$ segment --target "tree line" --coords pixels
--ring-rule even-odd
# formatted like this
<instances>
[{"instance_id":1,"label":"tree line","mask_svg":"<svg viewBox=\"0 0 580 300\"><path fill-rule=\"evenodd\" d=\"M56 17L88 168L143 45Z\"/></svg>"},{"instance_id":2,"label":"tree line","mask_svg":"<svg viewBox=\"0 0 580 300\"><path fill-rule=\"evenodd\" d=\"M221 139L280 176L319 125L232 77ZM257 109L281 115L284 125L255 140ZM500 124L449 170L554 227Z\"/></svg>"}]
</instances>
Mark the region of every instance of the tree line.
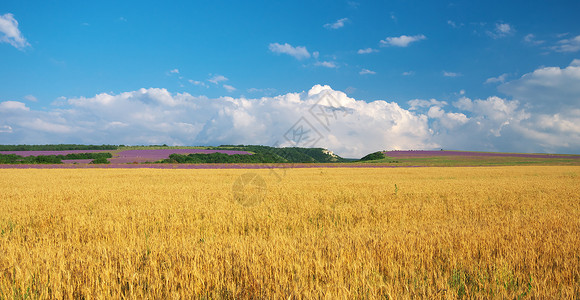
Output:
<instances>
[{"instance_id":1,"label":"tree line","mask_svg":"<svg viewBox=\"0 0 580 300\"><path fill-rule=\"evenodd\" d=\"M120 147L116 145L92 145L70 144L58 144L36 145L28 145L24 144L22 145L0 145L0 151L53 151L76 150L116 150Z\"/></svg>"},{"instance_id":2,"label":"tree line","mask_svg":"<svg viewBox=\"0 0 580 300\"><path fill-rule=\"evenodd\" d=\"M317 163L340 162L348 161L338 156L329 154L327 150L322 148L306 148L294 147L278 148L266 146L248 145L224 145L217 147L213 147L214 150L243 151L252 153L251 155L245 154L236 154L230 155L223 153L218 153L204 154L200 153L188 154L171 154L168 159L159 161L159 163Z\"/></svg>"},{"instance_id":3,"label":"tree line","mask_svg":"<svg viewBox=\"0 0 580 300\"><path fill-rule=\"evenodd\" d=\"M112 153L106 153L100 152L98 153L76 153L64 155L48 155L28 156L24 157L19 155L13 154L0 154L0 164L62 164L62 160L90 159L94 160L90 163L97 164L109 164L108 158L112 158Z\"/></svg>"}]
</instances>

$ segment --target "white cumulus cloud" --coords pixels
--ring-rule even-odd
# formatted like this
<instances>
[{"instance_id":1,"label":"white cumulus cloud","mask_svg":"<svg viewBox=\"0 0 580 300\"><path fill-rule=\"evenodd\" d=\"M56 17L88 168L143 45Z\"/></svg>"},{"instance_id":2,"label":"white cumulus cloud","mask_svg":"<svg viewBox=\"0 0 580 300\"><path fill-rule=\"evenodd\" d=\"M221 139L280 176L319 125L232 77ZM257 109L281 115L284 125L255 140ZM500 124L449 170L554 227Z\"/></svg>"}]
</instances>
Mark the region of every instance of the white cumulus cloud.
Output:
<instances>
[{"instance_id":1,"label":"white cumulus cloud","mask_svg":"<svg viewBox=\"0 0 580 300\"><path fill-rule=\"evenodd\" d=\"M466 123L470 120L464 113L459 113L445 112L445 110L438 106L433 106L428 109L427 116L432 119L436 119L437 121L436 125L440 125L447 129L453 129Z\"/></svg>"},{"instance_id":2,"label":"white cumulus cloud","mask_svg":"<svg viewBox=\"0 0 580 300\"><path fill-rule=\"evenodd\" d=\"M409 110L416 110L422 108L426 108L434 106L442 107L447 105L447 101L439 101L435 99L426 100L420 99L414 99L407 102L410 106Z\"/></svg>"},{"instance_id":3,"label":"white cumulus cloud","mask_svg":"<svg viewBox=\"0 0 580 300\"><path fill-rule=\"evenodd\" d=\"M185 145L256 144L286 146L325 147L345 157L361 157L371 152L388 149L451 149L493 151L580 153L580 101L563 101L568 105L558 110L535 110L529 99L512 100L495 96L479 99L472 99L464 96L451 103L434 99L426 100L417 99L409 101L409 109L402 108L399 104L383 100L367 101L352 98L326 85L315 85L308 91L250 99L246 98L193 96L187 93L172 93L162 88L143 89L117 94L104 93L89 97L67 98L59 100L62 105L40 110L29 108L24 102L12 101L0 102L0 144L72 143L101 144L156 144ZM524 86L531 78L524 76L518 84Z\"/></svg>"},{"instance_id":4,"label":"white cumulus cloud","mask_svg":"<svg viewBox=\"0 0 580 300\"><path fill-rule=\"evenodd\" d=\"M11 13L7 13L3 15L0 15L0 43L7 43L13 46L18 49L24 49L30 45L23 36L20 31L18 27L18 22Z\"/></svg>"},{"instance_id":5,"label":"white cumulus cloud","mask_svg":"<svg viewBox=\"0 0 580 300\"><path fill-rule=\"evenodd\" d=\"M311 55L308 51L305 46L299 46L295 47L287 43L282 44L276 43L273 43L269 44L269 50L274 53L281 54L286 54L291 56L299 60L306 59L311 57Z\"/></svg>"},{"instance_id":6,"label":"white cumulus cloud","mask_svg":"<svg viewBox=\"0 0 580 300\"><path fill-rule=\"evenodd\" d=\"M30 109L25 105L27 104L17 101L3 101L5 102L0 102L0 111L4 111L21 110L27 111Z\"/></svg>"},{"instance_id":7,"label":"white cumulus cloud","mask_svg":"<svg viewBox=\"0 0 580 300\"><path fill-rule=\"evenodd\" d=\"M24 103L0 102L0 119L20 134L4 133L0 135L0 143L50 143L55 141L84 143L149 144L193 145L254 144L293 146L295 141L289 135L300 120L305 120L313 127L305 129L320 133L320 140L315 144L299 144L299 146L310 146L325 147L347 157L356 157L383 149L413 149L438 147L435 143L429 141L428 117L405 110L393 102L380 101L366 102L348 97L345 93L334 90L327 86L316 85L307 92L295 93L254 99L223 97L215 99L196 97L186 93L172 94L164 89L142 89L115 95L106 93L87 98L70 98L65 101L65 106L46 111L26 110Z\"/></svg>"},{"instance_id":8,"label":"white cumulus cloud","mask_svg":"<svg viewBox=\"0 0 580 300\"><path fill-rule=\"evenodd\" d=\"M411 36L403 35L402 35L398 37L388 37L384 40L380 40L380 44L382 47L391 46L402 47L406 47L411 43L423 40L427 39L426 38L426 36L422 34L418 35Z\"/></svg>"},{"instance_id":9,"label":"white cumulus cloud","mask_svg":"<svg viewBox=\"0 0 580 300\"><path fill-rule=\"evenodd\" d=\"M495 83L501 83L505 82L506 79L508 75L509 74L505 73L497 77L491 77L487 79L484 83L486 84Z\"/></svg>"},{"instance_id":10,"label":"white cumulus cloud","mask_svg":"<svg viewBox=\"0 0 580 300\"><path fill-rule=\"evenodd\" d=\"M545 67L537 69L530 73L525 74L519 79L504 83L498 87L499 91L511 96L521 101L525 102L539 110L556 112L561 110L565 107L576 107L580 102L580 65L578 60L574 60L570 65L564 68L556 67Z\"/></svg>"},{"instance_id":11,"label":"white cumulus cloud","mask_svg":"<svg viewBox=\"0 0 580 300\"><path fill-rule=\"evenodd\" d=\"M503 34L508 34L512 32L513 32L514 28L513 30L512 26L506 23L499 23L497 24L496 25L496 31Z\"/></svg>"}]
</instances>

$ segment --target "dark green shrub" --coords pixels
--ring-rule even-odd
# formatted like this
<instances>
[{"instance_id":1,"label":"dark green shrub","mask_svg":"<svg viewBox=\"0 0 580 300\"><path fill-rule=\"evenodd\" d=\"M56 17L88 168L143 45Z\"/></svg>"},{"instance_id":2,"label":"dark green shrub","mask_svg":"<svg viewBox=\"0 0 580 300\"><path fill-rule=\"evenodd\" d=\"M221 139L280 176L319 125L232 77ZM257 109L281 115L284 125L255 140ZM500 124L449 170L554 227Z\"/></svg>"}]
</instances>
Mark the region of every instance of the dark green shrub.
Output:
<instances>
[{"instance_id":1,"label":"dark green shrub","mask_svg":"<svg viewBox=\"0 0 580 300\"><path fill-rule=\"evenodd\" d=\"M108 159L104 157L100 157L95 159L89 164L107 164L111 163L107 160Z\"/></svg>"},{"instance_id":2,"label":"dark green shrub","mask_svg":"<svg viewBox=\"0 0 580 300\"><path fill-rule=\"evenodd\" d=\"M377 160L386 158L385 154L383 152L379 151L367 155L360 159L362 161Z\"/></svg>"}]
</instances>

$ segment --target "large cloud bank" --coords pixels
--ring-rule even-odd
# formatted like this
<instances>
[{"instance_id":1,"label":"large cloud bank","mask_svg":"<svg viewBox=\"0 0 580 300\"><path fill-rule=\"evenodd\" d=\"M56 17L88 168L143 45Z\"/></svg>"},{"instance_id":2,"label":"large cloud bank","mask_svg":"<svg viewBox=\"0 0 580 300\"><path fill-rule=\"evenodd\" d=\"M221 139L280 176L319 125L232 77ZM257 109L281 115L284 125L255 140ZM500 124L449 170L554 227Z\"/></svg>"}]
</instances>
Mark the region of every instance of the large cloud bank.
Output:
<instances>
[{"instance_id":1,"label":"large cloud bank","mask_svg":"<svg viewBox=\"0 0 580 300\"><path fill-rule=\"evenodd\" d=\"M514 98L508 99L494 96L483 99L471 99L463 96L450 104L444 101L415 99L408 102L408 109L394 102L356 100L328 86L316 85L308 91L255 99L225 97L214 99L183 94L173 94L165 89L151 88L113 95L105 93L93 97L64 99L47 110L33 110L21 101L0 101L0 144L81 143L193 145L256 144L283 146L325 147L345 157L358 157L377 150L394 149L451 149L497 151L580 153L580 93L575 87L580 86L580 65L575 61L565 69L555 68L540 69L500 86L500 90Z\"/></svg>"}]
</instances>

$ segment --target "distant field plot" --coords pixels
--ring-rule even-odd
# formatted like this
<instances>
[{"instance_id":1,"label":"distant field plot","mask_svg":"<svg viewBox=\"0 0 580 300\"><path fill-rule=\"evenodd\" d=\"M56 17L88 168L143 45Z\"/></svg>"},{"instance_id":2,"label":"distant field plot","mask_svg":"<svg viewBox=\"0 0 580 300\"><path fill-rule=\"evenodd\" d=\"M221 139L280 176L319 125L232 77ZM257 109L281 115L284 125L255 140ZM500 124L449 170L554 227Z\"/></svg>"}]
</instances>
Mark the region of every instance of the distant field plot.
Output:
<instances>
[{"instance_id":1,"label":"distant field plot","mask_svg":"<svg viewBox=\"0 0 580 300\"><path fill-rule=\"evenodd\" d=\"M73 159L71 160L62 160L62 163L65 164L88 164L94 160L90 159Z\"/></svg>"},{"instance_id":2,"label":"distant field plot","mask_svg":"<svg viewBox=\"0 0 580 300\"><path fill-rule=\"evenodd\" d=\"M385 163L394 166L476 166L529 165L580 165L580 155L539 154L515 153L474 152L462 151L384 151L386 158L369 162L374 163Z\"/></svg>"},{"instance_id":3,"label":"distant field plot","mask_svg":"<svg viewBox=\"0 0 580 300\"><path fill-rule=\"evenodd\" d=\"M115 164L146 163L153 163L161 160L168 159L171 154L204 154L221 153L231 155L237 154L244 155L251 155L252 153L245 151L241 151L218 149L180 148L167 148L155 149L155 147L149 147L150 149L132 149L140 147L125 147L125 148L114 150L66 150L44 151L0 151L2 155L13 154L24 157L35 156L42 156L61 155L89 153L96 153L103 152L112 153L112 158L107 159L110 163ZM88 165L93 159L64 159L61 163L68 164L73 164ZM31 166L22 165L20 166L11 166L15 168L26 168ZM49 166L38 165L37 168L46 168ZM50 168L58 168L59 166L55 165Z\"/></svg>"},{"instance_id":4,"label":"distant field plot","mask_svg":"<svg viewBox=\"0 0 580 300\"><path fill-rule=\"evenodd\" d=\"M124 150L113 153L113 158L109 159L110 162L115 164L124 163L134 163L153 162L169 158L170 154L190 154L199 153L203 154L218 153L224 153L229 155L238 154L251 154L245 151L221 150L193 149L144 149L142 150Z\"/></svg>"},{"instance_id":5,"label":"distant field plot","mask_svg":"<svg viewBox=\"0 0 580 300\"><path fill-rule=\"evenodd\" d=\"M366 298L399 299L417 298L440 299L475 298L521 299L571 299L580 297L580 166L430 168L312 168L277 170L64 169L38 170L0 169L0 283L0 299L47 298L264 298L271 299L306 298L351 299Z\"/></svg>"},{"instance_id":6,"label":"distant field plot","mask_svg":"<svg viewBox=\"0 0 580 300\"><path fill-rule=\"evenodd\" d=\"M352 160L342 158L323 148L305 148L295 147L279 148L255 145L244 146L196 147L139 146L121 147L107 151L107 153L68 153L70 150L54 151L33 151L21 150L29 148L37 149L41 146L14 145L3 147L10 149L10 154L0 154L0 168L120 168L129 168L128 164L132 164L131 168L151 168L257 168L271 168L275 164L291 164L296 166L304 164L352 162ZM68 145L56 145L55 148L66 148Z\"/></svg>"},{"instance_id":7,"label":"distant field plot","mask_svg":"<svg viewBox=\"0 0 580 300\"><path fill-rule=\"evenodd\" d=\"M110 150L58 150L56 151L0 151L0 154L14 154L25 157L29 156L50 155L64 155L71 154L90 153L109 152L113 152Z\"/></svg>"}]
</instances>

